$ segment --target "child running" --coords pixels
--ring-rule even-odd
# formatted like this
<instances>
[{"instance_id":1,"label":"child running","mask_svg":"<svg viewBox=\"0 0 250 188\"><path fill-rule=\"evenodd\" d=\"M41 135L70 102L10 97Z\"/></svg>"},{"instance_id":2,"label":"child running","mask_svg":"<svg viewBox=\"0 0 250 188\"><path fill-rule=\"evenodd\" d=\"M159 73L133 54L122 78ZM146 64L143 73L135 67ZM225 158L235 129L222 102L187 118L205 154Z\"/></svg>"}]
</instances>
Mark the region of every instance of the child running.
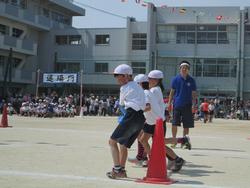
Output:
<instances>
[{"instance_id":1,"label":"child running","mask_svg":"<svg viewBox=\"0 0 250 188\"><path fill-rule=\"evenodd\" d=\"M161 105L160 101L158 104L157 98L153 95L151 91L149 91L149 83L148 78L146 75L142 74L137 74L139 75L135 76L134 81L138 83L144 90L146 103L146 107L144 111L144 115L146 119L146 121L143 130L138 137L138 152L136 157L134 158L129 158L128 161L136 164L143 167L147 167L147 156L150 152L150 146L148 142L148 141L152 136L154 133L154 129L156 121L156 119L160 117L164 119L164 115L163 115L161 110L165 108L159 106ZM175 165L175 160L173 159L178 159L176 154L169 148L167 148L167 155L170 160L169 162L168 169L176 172L180 170L182 166L180 162ZM189 139L185 137L180 137L182 138L165 138L165 144L175 144L179 143L184 144L190 144ZM158 82L155 84L153 84L152 90L157 91L158 83ZM158 96L162 97L161 90L159 87L159 91ZM166 131L166 126L164 128ZM154 75L151 77L155 77Z\"/></svg>"},{"instance_id":2,"label":"child running","mask_svg":"<svg viewBox=\"0 0 250 188\"><path fill-rule=\"evenodd\" d=\"M138 84L133 81L131 76L132 74L132 68L125 64L121 64L115 68L114 72L114 76L120 86L120 99L119 103L124 107L126 111L125 115L119 123L109 139L109 143L113 160L113 167L111 171L106 174L109 178L115 179L118 178L126 178L127 176L125 168L127 157L127 148L130 148L136 139L143 127L145 120L143 113L143 111L145 108L145 98L144 93L142 89ZM118 149L118 142L120 147Z\"/></svg>"},{"instance_id":3,"label":"child running","mask_svg":"<svg viewBox=\"0 0 250 188\"><path fill-rule=\"evenodd\" d=\"M162 90L163 92L164 88L162 83L163 75L162 71L158 70L152 70L148 75L150 92L152 93L152 98L156 98L156 105L158 105L159 110L157 110L158 112L157 117L159 117L163 119L164 122L165 118L165 109ZM154 134L155 123L156 121L155 117L152 116L147 117L146 115L146 122L149 117L155 120L151 121L149 125L147 122L145 125L143 130L144 132L140 140L144 147L144 148L148 155L150 155L150 147L148 143L149 138ZM172 172L177 172L181 169L185 162L185 160L184 160L175 154L175 153L172 149L167 146L166 147L166 155L169 160L168 169L174 171ZM172 139L165 139L165 143L168 144L171 140ZM166 132L166 124L164 124L164 136ZM154 122L154 124L151 123Z\"/></svg>"}]
</instances>

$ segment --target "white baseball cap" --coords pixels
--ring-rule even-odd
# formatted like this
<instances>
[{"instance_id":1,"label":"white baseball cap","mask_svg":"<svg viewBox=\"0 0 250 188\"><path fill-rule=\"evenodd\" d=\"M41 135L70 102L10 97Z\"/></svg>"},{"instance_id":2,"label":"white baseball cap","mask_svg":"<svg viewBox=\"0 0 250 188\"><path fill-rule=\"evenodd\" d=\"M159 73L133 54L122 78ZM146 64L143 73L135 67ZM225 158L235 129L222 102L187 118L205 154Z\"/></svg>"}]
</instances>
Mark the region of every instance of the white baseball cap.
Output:
<instances>
[{"instance_id":1,"label":"white baseball cap","mask_svg":"<svg viewBox=\"0 0 250 188\"><path fill-rule=\"evenodd\" d=\"M163 74L163 72L159 70L153 70L149 72L148 77L148 78L161 79L164 77Z\"/></svg>"},{"instance_id":2,"label":"white baseball cap","mask_svg":"<svg viewBox=\"0 0 250 188\"><path fill-rule=\"evenodd\" d=\"M133 72L131 67L129 65L125 64L120 64L122 65L117 66L114 70L113 74L122 74L127 75L125 74L132 75Z\"/></svg>"},{"instance_id":3,"label":"white baseball cap","mask_svg":"<svg viewBox=\"0 0 250 188\"><path fill-rule=\"evenodd\" d=\"M134 77L134 81L138 83L147 82L148 82L148 78L147 75L143 74L139 74Z\"/></svg>"}]
</instances>

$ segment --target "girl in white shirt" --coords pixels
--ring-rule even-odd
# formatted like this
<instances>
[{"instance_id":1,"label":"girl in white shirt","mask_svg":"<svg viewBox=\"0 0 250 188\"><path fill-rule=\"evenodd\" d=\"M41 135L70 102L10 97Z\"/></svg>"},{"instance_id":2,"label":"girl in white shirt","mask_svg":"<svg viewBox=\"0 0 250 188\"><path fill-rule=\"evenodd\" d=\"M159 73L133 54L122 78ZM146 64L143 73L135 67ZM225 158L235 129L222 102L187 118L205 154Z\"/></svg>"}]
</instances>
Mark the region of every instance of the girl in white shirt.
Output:
<instances>
[{"instance_id":1,"label":"girl in white shirt","mask_svg":"<svg viewBox=\"0 0 250 188\"><path fill-rule=\"evenodd\" d=\"M158 108L160 112L156 115L161 118L162 118L163 121L165 121L165 106L163 98L163 93L164 88L162 83L163 75L162 71L158 70L154 70L150 72L149 72L148 76L149 80L149 85L150 91L152 94L152 98L155 98L157 102ZM178 157L172 149L167 146L166 147L166 155L169 160L173 162L171 166L169 165L168 169L172 170L173 172L177 172L181 169L185 162L182 158ZM145 124L143 131L145 132L140 139L141 143L143 144L144 148L148 155L150 155L150 148L149 144L145 141L145 136L143 135L146 135L146 139L147 139L151 138L147 136L151 135L151 137L154 133L155 125L151 126ZM164 136L165 136L166 132L166 125L164 122ZM169 141L169 140L165 138L165 143Z\"/></svg>"}]
</instances>

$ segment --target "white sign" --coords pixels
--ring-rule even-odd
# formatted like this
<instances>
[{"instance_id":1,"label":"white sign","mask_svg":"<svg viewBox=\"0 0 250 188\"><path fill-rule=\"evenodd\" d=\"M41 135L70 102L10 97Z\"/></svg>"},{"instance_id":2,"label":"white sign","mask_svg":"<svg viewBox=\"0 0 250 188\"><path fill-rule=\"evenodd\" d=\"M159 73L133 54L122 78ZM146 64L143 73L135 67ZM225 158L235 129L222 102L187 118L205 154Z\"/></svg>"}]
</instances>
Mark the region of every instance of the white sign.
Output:
<instances>
[{"instance_id":1,"label":"white sign","mask_svg":"<svg viewBox=\"0 0 250 188\"><path fill-rule=\"evenodd\" d=\"M43 83L77 83L77 74L75 73L44 73L43 76Z\"/></svg>"}]
</instances>

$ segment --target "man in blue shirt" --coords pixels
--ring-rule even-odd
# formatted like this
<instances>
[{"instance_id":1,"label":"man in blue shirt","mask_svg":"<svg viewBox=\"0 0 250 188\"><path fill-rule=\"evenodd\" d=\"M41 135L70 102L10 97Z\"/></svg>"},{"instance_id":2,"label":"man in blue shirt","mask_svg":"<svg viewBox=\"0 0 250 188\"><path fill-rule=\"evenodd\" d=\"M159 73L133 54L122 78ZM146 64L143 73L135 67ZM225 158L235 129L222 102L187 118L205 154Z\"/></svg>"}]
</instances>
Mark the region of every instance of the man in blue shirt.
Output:
<instances>
[{"instance_id":1,"label":"man in blue shirt","mask_svg":"<svg viewBox=\"0 0 250 188\"><path fill-rule=\"evenodd\" d=\"M168 106L170 107L173 100L173 112L172 131L172 135L175 139L176 138L177 132L177 126L181 126L181 122L183 125L183 136L187 136L189 133L189 128L193 128L194 126L194 121L192 113L192 104L194 100L195 102L196 96L196 83L194 79L189 75L190 65L191 64L187 61L182 61L179 66L180 70L180 74L173 78L171 85L171 88L169 96L169 102ZM187 148L191 150L191 145Z\"/></svg>"}]
</instances>

